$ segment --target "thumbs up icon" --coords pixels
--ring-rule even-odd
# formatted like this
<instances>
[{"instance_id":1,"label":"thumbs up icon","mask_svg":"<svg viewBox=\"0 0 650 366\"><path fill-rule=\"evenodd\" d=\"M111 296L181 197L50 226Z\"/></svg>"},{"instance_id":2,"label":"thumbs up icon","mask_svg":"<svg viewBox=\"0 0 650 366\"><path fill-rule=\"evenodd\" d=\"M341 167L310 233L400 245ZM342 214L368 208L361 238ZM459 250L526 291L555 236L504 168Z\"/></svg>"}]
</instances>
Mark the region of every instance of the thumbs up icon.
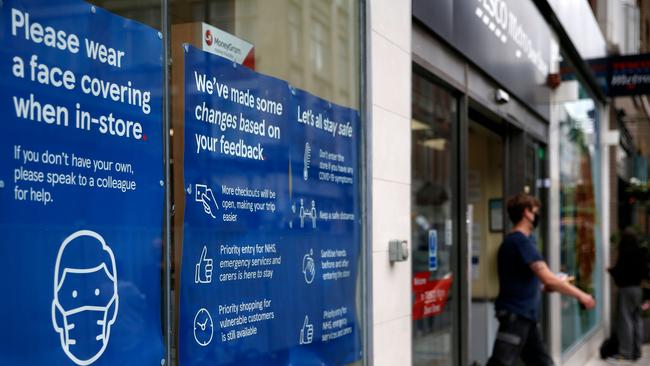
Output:
<instances>
[{"instance_id":1,"label":"thumbs up icon","mask_svg":"<svg viewBox=\"0 0 650 366\"><path fill-rule=\"evenodd\" d=\"M308 316L305 316L305 319L302 327L300 331L300 337L299 344L303 345L310 344L311 344L313 340L314 330L313 324L309 324L309 321Z\"/></svg>"},{"instance_id":2,"label":"thumbs up icon","mask_svg":"<svg viewBox=\"0 0 650 366\"><path fill-rule=\"evenodd\" d=\"M207 246L204 246L199 260L195 267L195 283L200 283L207 284L211 283L212 277L213 263L213 259L207 257Z\"/></svg>"}]
</instances>

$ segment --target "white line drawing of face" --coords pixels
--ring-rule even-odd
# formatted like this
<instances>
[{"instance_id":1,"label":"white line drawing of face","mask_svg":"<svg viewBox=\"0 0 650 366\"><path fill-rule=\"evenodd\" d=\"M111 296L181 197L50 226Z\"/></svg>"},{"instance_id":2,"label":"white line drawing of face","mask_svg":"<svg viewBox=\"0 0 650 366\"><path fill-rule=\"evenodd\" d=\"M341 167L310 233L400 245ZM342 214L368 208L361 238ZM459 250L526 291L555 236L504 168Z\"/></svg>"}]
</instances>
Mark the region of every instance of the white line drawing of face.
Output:
<instances>
[{"instance_id":1,"label":"white line drawing of face","mask_svg":"<svg viewBox=\"0 0 650 366\"><path fill-rule=\"evenodd\" d=\"M54 270L54 295L52 303L52 323L56 332L60 335L61 346L68 358L78 365L83 366L91 364L101 357L109 342L111 328L116 320L119 304L119 298L117 290L117 274L114 254L101 235L91 230L80 230L67 237L62 243L59 249Z\"/></svg>"}]
</instances>

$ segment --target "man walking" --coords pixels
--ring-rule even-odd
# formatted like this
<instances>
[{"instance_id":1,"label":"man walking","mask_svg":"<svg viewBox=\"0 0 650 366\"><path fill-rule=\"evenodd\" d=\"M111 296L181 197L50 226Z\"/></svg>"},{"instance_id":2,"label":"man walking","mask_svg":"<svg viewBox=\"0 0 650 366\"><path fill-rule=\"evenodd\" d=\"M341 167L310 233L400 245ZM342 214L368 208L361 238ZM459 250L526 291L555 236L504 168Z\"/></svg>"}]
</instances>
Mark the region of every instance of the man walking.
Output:
<instances>
[{"instance_id":1,"label":"man walking","mask_svg":"<svg viewBox=\"0 0 650 366\"><path fill-rule=\"evenodd\" d=\"M498 269L500 289L495 305L497 317L500 323L492 355L487 366L514 366L520 357L527 366L534 365L553 365L553 361L546 350L542 339L538 321L541 298L541 283L546 291L554 291L574 297L587 309L591 309L596 305L593 297L570 284L568 278L555 275L548 267L530 239L530 235L538 223L540 203L536 198L526 194L518 194L508 199L507 205L508 215L514 226L513 231L506 236L498 252Z\"/></svg>"}]
</instances>

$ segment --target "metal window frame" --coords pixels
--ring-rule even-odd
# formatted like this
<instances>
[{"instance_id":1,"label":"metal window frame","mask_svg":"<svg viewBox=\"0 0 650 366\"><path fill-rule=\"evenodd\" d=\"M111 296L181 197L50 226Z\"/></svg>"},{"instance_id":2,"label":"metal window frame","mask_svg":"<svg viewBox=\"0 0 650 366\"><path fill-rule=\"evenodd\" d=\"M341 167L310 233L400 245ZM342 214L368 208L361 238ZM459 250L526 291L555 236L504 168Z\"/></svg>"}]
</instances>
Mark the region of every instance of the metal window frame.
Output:
<instances>
[{"instance_id":1,"label":"metal window frame","mask_svg":"<svg viewBox=\"0 0 650 366\"><path fill-rule=\"evenodd\" d=\"M171 200L172 191L171 188L171 168L170 164L171 154L171 144L170 129L171 125L170 114L170 70L171 66L170 49L170 36L171 38L168 9L169 5L168 0L161 0L161 15L162 19L161 24L163 39L163 126L164 145L163 147L164 161L164 192L165 196L164 209L165 216L163 225L164 229L163 245L164 247L164 278L163 283L164 297L163 312L164 310L163 321L165 353L164 365L172 365L173 318L172 313L173 309L172 304L171 270L172 256L171 252L172 248L171 237L171 219L173 212Z\"/></svg>"},{"instance_id":2,"label":"metal window frame","mask_svg":"<svg viewBox=\"0 0 650 366\"><path fill-rule=\"evenodd\" d=\"M360 53L359 66L360 98L361 124L363 131L360 135L360 157L361 181L359 194L361 211L361 261L360 270L361 274L362 326L363 333L362 338L363 365L374 365L374 348L373 339L374 325L373 302L374 304L372 277L372 202L372 130L372 108L370 108L372 98L371 83L367 82L372 79L372 67L369 55L371 54L370 1L364 0L359 0L359 49Z\"/></svg>"}]
</instances>

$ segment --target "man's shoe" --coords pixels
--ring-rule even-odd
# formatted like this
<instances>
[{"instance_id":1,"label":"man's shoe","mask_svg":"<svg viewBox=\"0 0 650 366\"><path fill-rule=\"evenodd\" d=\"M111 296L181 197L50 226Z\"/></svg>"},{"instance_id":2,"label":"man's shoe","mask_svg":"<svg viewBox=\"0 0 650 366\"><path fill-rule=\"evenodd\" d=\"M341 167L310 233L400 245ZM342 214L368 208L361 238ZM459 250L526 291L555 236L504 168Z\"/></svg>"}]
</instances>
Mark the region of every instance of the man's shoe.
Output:
<instances>
[{"instance_id":1,"label":"man's shoe","mask_svg":"<svg viewBox=\"0 0 650 366\"><path fill-rule=\"evenodd\" d=\"M606 361L611 364L614 365L633 365L636 361L636 359L633 359L627 358L619 354L615 355L607 358Z\"/></svg>"}]
</instances>

